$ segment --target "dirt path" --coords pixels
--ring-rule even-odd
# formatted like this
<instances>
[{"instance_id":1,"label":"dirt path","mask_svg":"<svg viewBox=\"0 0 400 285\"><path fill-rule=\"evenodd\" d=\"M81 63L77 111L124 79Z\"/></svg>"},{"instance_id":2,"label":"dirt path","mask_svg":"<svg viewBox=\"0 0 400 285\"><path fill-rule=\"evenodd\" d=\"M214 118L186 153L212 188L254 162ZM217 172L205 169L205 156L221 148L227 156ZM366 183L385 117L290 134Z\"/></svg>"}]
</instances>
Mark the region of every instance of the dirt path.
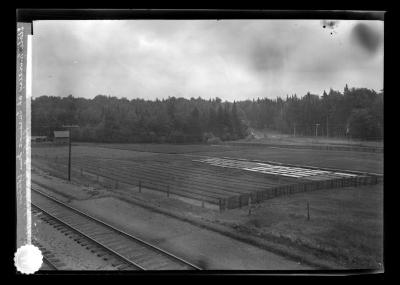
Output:
<instances>
[{"instance_id":1,"label":"dirt path","mask_svg":"<svg viewBox=\"0 0 400 285\"><path fill-rule=\"evenodd\" d=\"M222 270L227 269L281 270L285 270L289 269L293 270L312 269L312 268L282 257L254 246L241 242L211 231L194 226L190 224L128 203L115 198L101 198L92 200L80 201L73 201L72 205L90 213L126 231L142 238L195 263L206 269Z\"/></svg>"}]
</instances>

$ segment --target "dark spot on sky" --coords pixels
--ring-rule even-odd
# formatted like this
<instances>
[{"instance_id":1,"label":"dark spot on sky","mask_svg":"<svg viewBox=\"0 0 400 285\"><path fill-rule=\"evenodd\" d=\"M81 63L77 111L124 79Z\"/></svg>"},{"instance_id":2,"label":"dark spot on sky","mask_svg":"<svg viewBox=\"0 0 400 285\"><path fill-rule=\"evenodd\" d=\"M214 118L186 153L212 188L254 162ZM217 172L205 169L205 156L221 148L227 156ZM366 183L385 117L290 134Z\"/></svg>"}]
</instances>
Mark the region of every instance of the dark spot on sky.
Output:
<instances>
[{"instance_id":1,"label":"dark spot on sky","mask_svg":"<svg viewBox=\"0 0 400 285\"><path fill-rule=\"evenodd\" d=\"M321 23L323 28L327 28L332 29L336 28L339 25L339 21L337 20L322 20Z\"/></svg>"},{"instance_id":2,"label":"dark spot on sky","mask_svg":"<svg viewBox=\"0 0 400 285\"><path fill-rule=\"evenodd\" d=\"M377 51L382 42L382 38L380 34L365 23L357 23L359 24L355 25L352 31L352 36L356 43L369 53L373 53Z\"/></svg>"}]
</instances>

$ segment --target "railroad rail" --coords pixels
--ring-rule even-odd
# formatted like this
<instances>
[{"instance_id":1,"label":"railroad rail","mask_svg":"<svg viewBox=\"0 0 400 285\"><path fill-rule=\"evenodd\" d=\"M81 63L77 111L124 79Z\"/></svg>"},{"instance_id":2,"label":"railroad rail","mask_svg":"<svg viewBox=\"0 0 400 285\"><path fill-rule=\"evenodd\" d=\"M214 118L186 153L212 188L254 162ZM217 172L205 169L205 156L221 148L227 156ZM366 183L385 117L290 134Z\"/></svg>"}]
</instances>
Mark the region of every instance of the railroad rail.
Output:
<instances>
[{"instance_id":1,"label":"railroad rail","mask_svg":"<svg viewBox=\"0 0 400 285\"><path fill-rule=\"evenodd\" d=\"M44 193L35 187L32 187L32 206L71 229L83 236L87 239L94 243L103 250L107 251L124 262L137 270L202 270L198 266L141 239L123 231L111 225L77 209Z\"/></svg>"},{"instance_id":2,"label":"railroad rail","mask_svg":"<svg viewBox=\"0 0 400 285\"><path fill-rule=\"evenodd\" d=\"M51 253L36 240L34 240L36 239L32 240L32 244L39 248L42 254L43 260L42 266L41 266L40 270L59 270L61 266L57 263L60 263L58 262L51 257Z\"/></svg>"},{"instance_id":3,"label":"railroad rail","mask_svg":"<svg viewBox=\"0 0 400 285\"><path fill-rule=\"evenodd\" d=\"M41 266L47 268L49 269L47 270L59 270L57 266L52 263L47 257L43 256L43 264L45 264ZM45 268L44 270L46 270Z\"/></svg>"},{"instance_id":4,"label":"railroad rail","mask_svg":"<svg viewBox=\"0 0 400 285\"><path fill-rule=\"evenodd\" d=\"M52 215L45 210L32 204L32 212L39 218L49 224L53 225L56 229L69 236L73 238L76 242L85 247L89 250L106 260L110 262L112 266L119 270L143 270L139 267L122 257L118 254L111 250L110 250L80 231ZM57 265L61 262L54 260L49 256L46 256L46 249L37 244L43 255L43 263L44 267L43 270L62 270L63 264Z\"/></svg>"}]
</instances>

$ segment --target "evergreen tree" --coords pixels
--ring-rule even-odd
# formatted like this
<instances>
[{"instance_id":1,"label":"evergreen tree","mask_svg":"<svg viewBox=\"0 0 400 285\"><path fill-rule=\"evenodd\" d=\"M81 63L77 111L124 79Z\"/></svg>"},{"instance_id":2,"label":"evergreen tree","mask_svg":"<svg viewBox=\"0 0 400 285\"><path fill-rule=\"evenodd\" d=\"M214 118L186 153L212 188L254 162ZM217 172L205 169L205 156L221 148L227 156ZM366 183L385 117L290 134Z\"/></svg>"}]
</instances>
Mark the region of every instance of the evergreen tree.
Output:
<instances>
[{"instance_id":1,"label":"evergreen tree","mask_svg":"<svg viewBox=\"0 0 400 285\"><path fill-rule=\"evenodd\" d=\"M141 99L129 99L99 95L92 99L76 98L71 95L64 98L52 96L43 96L32 99L31 108L31 119L32 135L47 135L51 137L54 130L62 130L65 124L77 124L81 127L76 130L76 139L89 141L128 142L169 142L202 141L205 134L212 133L224 140L241 138L245 135L249 127L258 129L267 128L290 134L296 129L296 135L315 136L315 124L320 124L319 131L320 135L328 135L334 137L346 135L347 126L351 127L351 136L363 139L382 138L384 125L383 112L383 89L378 92L365 88L349 88L347 83L342 93L331 89L320 96L308 92L302 97L296 95L288 96L284 99L279 97L275 99L261 98L246 101L224 102L219 98L212 100L204 100L200 98L187 99L171 97L167 99L153 101Z\"/></svg>"}]
</instances>

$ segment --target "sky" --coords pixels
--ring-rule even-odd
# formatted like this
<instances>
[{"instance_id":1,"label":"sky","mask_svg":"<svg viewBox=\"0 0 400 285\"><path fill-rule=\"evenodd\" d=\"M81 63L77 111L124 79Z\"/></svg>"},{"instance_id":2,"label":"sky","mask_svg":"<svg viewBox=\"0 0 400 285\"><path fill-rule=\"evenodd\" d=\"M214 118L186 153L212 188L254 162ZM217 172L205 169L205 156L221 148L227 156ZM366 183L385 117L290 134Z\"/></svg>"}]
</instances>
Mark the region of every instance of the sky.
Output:
<instances>
[{"instance_id":1,"label":"sky","mask_svg":"<svg viewBox=\"0 0 400 285\"><path fill-rule=\"evenodd\" d=\"M363 87L380 91L383 87L383 37L384 23L380 21L361 21L343 20L337 21L309 20L100 20L69 21L35 21L33 25L33 98L44 95L65 97L71 94L75 97L95 98L98 94L130 99L139 98L152 100L171 97L202 98L206 99L218 97L227 101L281 97L294 94L302 96L308 92L319 95L331 88L342 91L346 83L350 87Z\"/></svg>"}]
</instances>

